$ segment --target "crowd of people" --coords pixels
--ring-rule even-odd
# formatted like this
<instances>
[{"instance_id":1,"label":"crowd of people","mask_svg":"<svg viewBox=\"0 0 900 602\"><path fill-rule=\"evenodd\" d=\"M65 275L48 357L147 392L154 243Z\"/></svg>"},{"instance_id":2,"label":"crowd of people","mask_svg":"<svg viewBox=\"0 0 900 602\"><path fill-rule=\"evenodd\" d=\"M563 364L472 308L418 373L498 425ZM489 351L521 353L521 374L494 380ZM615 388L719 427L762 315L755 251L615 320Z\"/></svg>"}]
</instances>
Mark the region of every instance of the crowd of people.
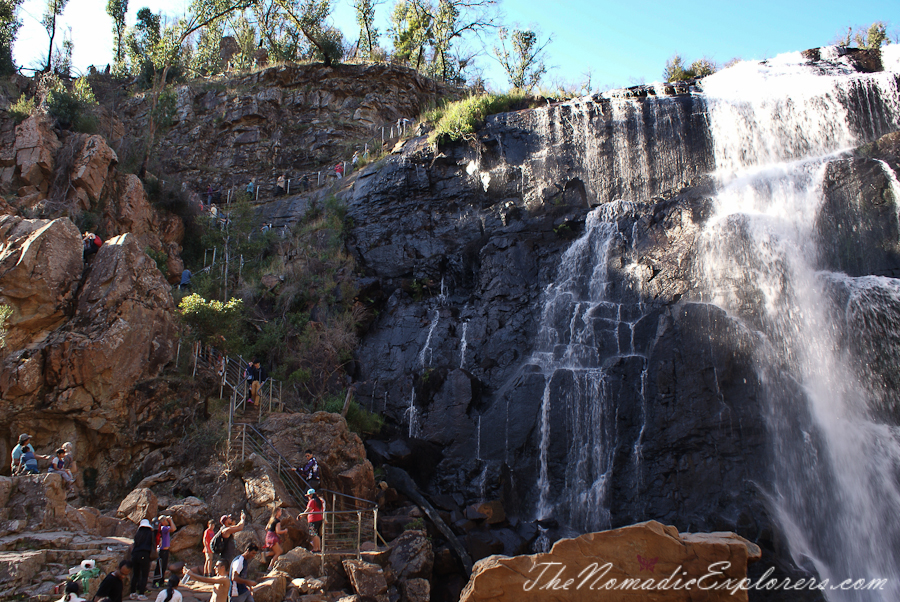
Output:
<instances>
[{"instance_id":1,"label":"crowd of people","mask_svg":"<svg viewBox=\"0 0 900 602\"><path fill-rule=\"evenodd\" d=\"M182 602L182 595L177 589L179 583L188 583L190 579L213 586L213 602L253 602L252 592L257 583L248 577L249 566L261 551L256 543L248 543L239 554L235 536L246 528L249 522L249 516L243 510L237 523L231 514L221 515L217 530L215 521L210 520L202 538L204 562L201 573L169 563L172 537L177 530L173 516L146 517L140 520L125 558L101 582L92 602L123 602L127 588L129 600L148 600L149 584L159 590L156 602ZM13 475L38 474L38 460L50 461L50 471L60 474L67 483L74 483L76 470L72 443L67 442L52 456L37 454L31 442L31 435L23 433L11 453ZM319 465L311 450L305 450L305 465L293 469L309 487L305 495L306 509L295 517L298 522L306 521L311 552L321 554L325 503L316 490L321 481ZM261 562L265 573L271 570L284 551L284 542L289 530L283 525L284 509L276 502L265 528L265 540ZM65 590L60 602L82 602L80 581L74 579L65 583ZM254 376L265 378L259 362L255 362L250 366L255 369Z\"/></svg>"}]
</instances>

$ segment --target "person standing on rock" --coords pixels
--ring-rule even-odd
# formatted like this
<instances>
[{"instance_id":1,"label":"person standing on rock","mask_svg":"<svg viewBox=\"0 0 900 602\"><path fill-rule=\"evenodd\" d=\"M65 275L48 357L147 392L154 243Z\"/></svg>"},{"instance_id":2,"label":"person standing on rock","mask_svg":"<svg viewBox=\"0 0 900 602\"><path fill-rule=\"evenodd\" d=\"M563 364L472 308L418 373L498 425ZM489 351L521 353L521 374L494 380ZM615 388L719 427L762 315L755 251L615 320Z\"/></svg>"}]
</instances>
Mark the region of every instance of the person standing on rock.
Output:
<instances>
[{"instance_id":1,"label":"person standing on rock","mask_svg":"<svg viewBox=\"0 0 900 602\"><path fill-rule=\"evenodd\" d=\"M104 597L112 602L123 602L124 582L132 572L133 566L132 560L121 560L118 566L118 569L108 574L100 584L96 593L92 599L92 602L96 602Z\"/></svg>"},{"instance_id":2,"label":"person standing on rock","mask_svg":"<svg viewBox=\"0 0 900 602\"><path fill-rule=\"evenodd\" d=\"M83 253L83 261L86 262L89 256L96 253L102 245L103 242L101 238L95 234L90 232L85 232L83 235L83 244L84 248Z\"/></svg>"},{"instance_id":3,"label":"person standing on rock","mask_svg":"<svg viewBox=\"0 0 900 602\"><path fill-rule=\"evenodd\" d=\"M160 524L159 528L160 538L158 551L159 553L157 561L156 573L158 574L158 580L154 584L155 587L162 587L165 582L165 574L168 567L170 542L171 542L171 536L176 530L172 517L168 516L161 516L159 520Z\"/></svg>"},{"instance_id":4,"label":"person standing on rock","mask_svg":"<svg viewBox=\"0 0 900 602\"><path fill-rule=\"evenodd\" d=\"M146 592L150 566L151 562L150 555L156 544L155 537L150 521L145 518L140 521L139 527L135 533L133 540L131 559L133 564L134 572L130 588L130 600L147 600Z\"/></svg>"},{"instance_id":5,"label":"person standing on rock","mask_svg":"<svg viewBox=\"0 0 900 602\"><path fill-rule=\"evenodd\" d=\"M11 473L16 474L17 470L21 470L19 466L28 466L22 462L22 455L28 452L29 456L25 462L33 461L32 465L35 471L32 475L37 473L37 459L50 460L49 456L40 455L36 453L30 442L32 436L22 433L18 439L18 443L13 449L11 453L12 462L11 463Z\"/></svg>"},{"instance_id":6,"label":"person standing on rock","mask_svg":"<svg viewBox=\"0 0 900 602\"><path fill-rule=\"evenodd\" d=\"M214 564L214 554L211 547L211 541L215 534L215 520L209 520L207 528L203 535L203 547L205 560L203 572L204 572L204 576L209 577L213 576Z\"/></svg>"},{"instance_id":7,"label":"person standing on rock","mask_svg":"<svg viewBox=\"0 0 900 602\"><path fill-rule=\"evenodd\" d=\"M306 495L308 502L305 512L298 514L297 519L298 521L305 516L308 524L309 535L311 542L311 552L316 553L321 552L321 541L323 521L324 502L318 495L315 489L309 489Z\"/></svg>"},{"instance_id":8,"label":"person standing on rock","mask_svg":"<svg viewBox=\"0 0 900 602\"><path fill-rule=\"evenodd\" d=\"M213 596L210 602L228 602L228 592L230 582L228 576L228 568L223 560L217 560L215 566L215 576L209 577L197 575L188 569L187 574L190 578L199 582L213 585Z\"/></svg>"},{"instance_id":9,"label":"person standing on rock","mask_svg":"<svg viewBox=\"0 0 900 602\"><path fill-rule=\"evenodd\" d=\"M223 559L229 566L237 555L237 550L234 535L243 530L246 522L246 514L243 510L241 513L241 519L239 523L235 524L231 515L223 515L220 520L222 527L220 531L225 542L225 550L222 555Z\"/></svg>"},{"instance_id":10,"label":"person standing on rock","mask_svg":"<svg viewBox=\"0 0 900 602\"><path fill-rule=\"evenodd\" d=\"M230 598L231 602L254 602L251 588L257 585L256 581L249 580L247 576L250 562L256 557L259 549L255 543L250 543L243 554L235 558L230 565L229 573L231 580L231 585Z\"/></svg>"},{"instance_id":11,"label":"person standing on rock","mask_svg":"<svg viewBox=\"0 0 900 602\"><path fill-rule=\"evenodd\" d=\"M335 165L335 173L338 180L342 179L344 172L343 162L341 162Z\"/></svg>"},{"instance_id":12,"label":"person standing on rock","mask_svg":"<svg viewBox=\"0 0 900 602\"><path fill-rule=\"evenodd\" d=\"M286 190L286 178L284 174L282 174L277 178L276 187L276 195L281 196L285 194Z\"/></svg>"}]
</instances>

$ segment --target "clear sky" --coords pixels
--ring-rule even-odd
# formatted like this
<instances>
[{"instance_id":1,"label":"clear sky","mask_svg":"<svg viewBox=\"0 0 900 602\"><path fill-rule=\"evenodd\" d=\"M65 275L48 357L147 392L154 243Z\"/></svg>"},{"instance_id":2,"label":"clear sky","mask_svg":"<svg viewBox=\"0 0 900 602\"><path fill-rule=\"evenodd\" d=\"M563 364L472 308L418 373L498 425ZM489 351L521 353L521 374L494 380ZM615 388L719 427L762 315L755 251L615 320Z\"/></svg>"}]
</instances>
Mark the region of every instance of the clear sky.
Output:
<instances>
[{"instance_id":1,"label":"clear sky","mask_svg":"<svg viewBox=\"0 0 900 602\"><path fill-rule=\"evenodd\" d=\"M590 70L593 90L627 86L635 83L659 81L667 59L677 52L689 63L704 56L721 63L736 57L744 59L762 59L784 52L825 45L850 26L866 26L879 19L888 23L888 31L894 39L900 31L900 2L896 0L758 0L751 2L700 0L689 2L677 0L645 0L638 2L626 0L501 0L500 7L506 24L517 23L525 27L537 27L545 35L554 36L548 50L548 74L545 85L555 82L579 83ZM112 59L112 22L105 12L106 0L70 0L63 17L61 30L71 26L74 45L73 61L76 71L84 72L91 63L103 68ZM33 66L45 58L49 39L39 22L46 0L25 0L19 15L23 23L14 48L14 58L18 65ZM144 6L173 17L182 13L189 0L129 0L128 21L133 24L137 10ZM358 37L351 0L337 0L333 20L349 41ZM507 83L495 60L486 55L477 60L486 77L497 89L506 89ZM384 33L393 0L387 0L375 10ZM483 45L475 39L466 43L474 51ZM382 47L391 45L385 35L381 40Z\"/></svg>"}]
</instances>

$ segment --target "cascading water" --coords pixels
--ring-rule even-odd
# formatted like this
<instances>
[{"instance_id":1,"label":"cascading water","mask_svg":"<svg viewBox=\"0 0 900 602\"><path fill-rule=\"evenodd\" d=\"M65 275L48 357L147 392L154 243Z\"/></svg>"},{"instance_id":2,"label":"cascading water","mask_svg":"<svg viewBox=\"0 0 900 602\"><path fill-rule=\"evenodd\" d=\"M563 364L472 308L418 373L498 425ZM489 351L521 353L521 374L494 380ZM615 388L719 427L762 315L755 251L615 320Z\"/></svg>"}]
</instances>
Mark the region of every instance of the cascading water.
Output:
<instances>
[{"instance_id":1,"label":"cascading water","mask_svg":"<svg viewBox=\"0 0 900 602\"><path fill-rule=\"evenodd\" d=\"M848 579L889 579L883 592L826 592L829 600L893 601L900 598L900 429L875 418L882 395L871 387L868 364L858 349L877 348L886 328L897 331L900 300L898 281L885 278L854 278L821 270L815 225L822 206L824 174L834 154L900 127L900 94L897 73L856 74L837 59L837 53L826 53L833 61L814 70L798 54L784 55L764 63L745 63L703 80L720 186L700 251L704 296L762 334L754 355L769 407L768 424L774 447L775 483L763 484L798 565L815 567L820 576L836 583ZM865 314L875 329L852 326L858 314Z\"/></svg>"},{"instance_id":2,"label":"cascading water","mask_svg":"<svg viewBox=\"0 0 900 602\"><path fill-rule=\"evenodd\" d=\"M562 258L556 282L545 291L540 330L530 364L538 368L546 380L540 414L539 496L538 518L553 517L576 529L595 530L609 526L608 504L605 503L613 466L613 452L617 436L612 400L607 383L607 368L610 358L633 357L643 363L645 358L634 353L630 334L631 323L624 320L622 305L609 300L608 289L612 280L608 268L612 250L621 238L616 225L617 218L634 212L634 205L616 200L590 212L586 221L586 233L568 249ZM552 474L551 447L565 440L567 462L564 475ZM565 414L565 421L556 425L565 432L555 432L550 416L553 412Z\"/></svg>"}]
</instances>

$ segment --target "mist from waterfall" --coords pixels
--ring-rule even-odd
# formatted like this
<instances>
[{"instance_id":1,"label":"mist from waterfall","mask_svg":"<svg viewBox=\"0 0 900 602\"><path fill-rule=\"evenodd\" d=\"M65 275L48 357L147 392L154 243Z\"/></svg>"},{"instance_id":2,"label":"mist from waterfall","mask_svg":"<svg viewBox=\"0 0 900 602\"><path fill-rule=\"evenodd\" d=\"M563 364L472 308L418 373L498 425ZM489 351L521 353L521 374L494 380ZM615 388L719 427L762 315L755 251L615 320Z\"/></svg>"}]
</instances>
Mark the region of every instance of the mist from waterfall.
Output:
<instances>
[{"instance_id":1,"label":"mist from waterfall","mask_svg":"<svg viewBox=\"0 0 900 602\"><path fill-rule=\"evenodd\" d=\"M775 483L760 483L786 535L794 561L836 584L846 579L889 579L884 592L828 591L828 600L895 601L900 596L900 429L877 418L883 393L871 385L870 364L858 349L876 348L900 328L900 286L896 279L869 277L856 278L821 270L815 225L824 201L823 183L828 163L840 152L900 127L900 90L896 73L856 74L838 59L812 69L797 52L762 63L744 63L703 80L720 186L699 252L705 300L721 306L763 336L754 355L769 407L767 419L774 449Z\"/></svg>"}]
</instances>

